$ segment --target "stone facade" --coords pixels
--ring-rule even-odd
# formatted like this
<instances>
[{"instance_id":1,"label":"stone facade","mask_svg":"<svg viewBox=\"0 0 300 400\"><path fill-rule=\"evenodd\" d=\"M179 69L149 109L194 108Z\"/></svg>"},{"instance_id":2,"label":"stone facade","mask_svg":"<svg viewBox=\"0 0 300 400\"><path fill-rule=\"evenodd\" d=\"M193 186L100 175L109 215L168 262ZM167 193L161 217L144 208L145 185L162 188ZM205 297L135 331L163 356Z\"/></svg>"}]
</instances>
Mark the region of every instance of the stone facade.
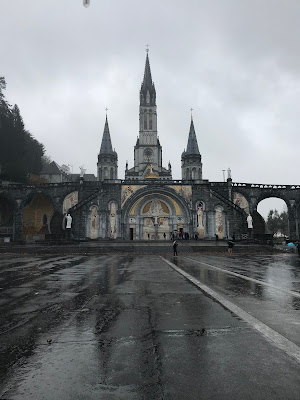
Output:
<instances>
[{"instance_id":1,"label":"stone facade","mask_svg":"<svg viewBox=\"0 0 300 400\"><path fill-rule=\"evenodd\" d=\"M284 186L266 185L232 182L230 173L226 182L210 182L202 178L202 164L193 120L191 120L186 150L182 153L182 180L172 180L171 164L166 169L162 165L162 148L158 140L156 94L151 75L149 58L147 54L143 81L140 92L140 128L138 140L134 148L134 166L129 169L126 165L125 180L118 180L118 156L112 145L107 117L105 123L102 141L97 163L98 181L88 181L84 176L75 182L66 182L32 185L13 184L2 182L0 186L0 237L9 237L15 241L49 240L64 237L64 216L69 211L73 217L72 234L73 240L113 240L117 239L138 240L167 240L173 235L183 234L186 238L213 239L218 235L219 239L228 239L234 234L237 240L247 236L247 226L246 219L249 213L253 216L254 230L263 223L257 212L257 206L260 201L268 197L279 197L285 201L288 209L290 238L299 238L300 186L288 185Z\"/></svg>"}]
</instances>

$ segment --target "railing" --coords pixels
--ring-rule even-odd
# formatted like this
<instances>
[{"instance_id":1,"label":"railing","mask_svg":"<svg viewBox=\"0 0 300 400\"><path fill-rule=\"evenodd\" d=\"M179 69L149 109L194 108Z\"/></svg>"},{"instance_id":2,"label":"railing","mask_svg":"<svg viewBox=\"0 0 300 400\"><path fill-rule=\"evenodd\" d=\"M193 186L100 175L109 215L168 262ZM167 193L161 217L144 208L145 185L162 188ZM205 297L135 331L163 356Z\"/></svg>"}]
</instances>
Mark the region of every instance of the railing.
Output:
<instances>
[{"instance_id":1,"label":"railing","mask_svg":"<svg viewBox=\"0 0 300 400\"><path fill-rule=\"evenodd\" d=\"M121 179L117 179L111 180L107 179L103 181L87 181L83 180L83 185L86 187L100 187L106 184L127 185L149 185L153 184L172 185L191 185L195 184L199 185L209 185L212 187L228 187L229 182L210 182L207 180L179 180L157 179L146 179L142 180L136 179L127 180ZM25 189L46 188L75 187L81 186L81 181L73 182L49 183L26 184L22 183L11 183L7 181L0 181L0 187L10 189L17 189L21 190ZM282 189L289 190L300 190L300 185L284 185L264 184L260 184L236 182L232 182L231 185L234 188L238 187L251 189L282 190Z\"/></svg>"},{"instance_id":2,"label":"railing","mask_svg":"<svg viewBox=\"0 0 300 400\"><path fill-rule=\"evenodd\" d=\"M207 190L222 201L226 203L228 205L232 207L237 211L245 215L246 216L247 214L244 209L243 209L233 202L221 194L210 188L210 189Z\"/></svg>"},{"instance_id":3,"label":"railing","mask_svg":"<svg viewBox=\"0 0 300 400\"><path fill-rule=\"evenodd\" d=\"M271 190L269 189L276 190L283 190L281 189L290 190L298 190L300 189L300 185L283 185L263 184L258 184L244 183L232 182L232 187L244 187L249 189L250 188L264 189Z\"/></svg>"}]
</instances>

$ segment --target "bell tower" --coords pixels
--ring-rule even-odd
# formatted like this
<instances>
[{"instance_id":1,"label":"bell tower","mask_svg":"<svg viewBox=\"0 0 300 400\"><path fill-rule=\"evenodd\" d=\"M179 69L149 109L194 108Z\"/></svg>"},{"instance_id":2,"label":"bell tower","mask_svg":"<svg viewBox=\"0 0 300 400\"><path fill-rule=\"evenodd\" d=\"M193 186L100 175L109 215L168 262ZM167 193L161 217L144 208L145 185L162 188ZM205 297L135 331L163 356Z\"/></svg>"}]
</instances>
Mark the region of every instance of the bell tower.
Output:
<instances>
[{"instance_id":1,"label":"bell tower","mask_svg":"<svg viewBox=\"0 0 300 400\"><path fill-rule=\"evenodd\" d=\"M125 179L147 179L156 177L156 179L172 179L171 174L171 170L168 170L162 167L162 148L158 137L157 126L157 117L156 94L155 86L152 78L148 50L147 51L143 80L140 91L139 120L139 135L134 150L134 167L125 171Z\"/></svg>"}]
</instances>

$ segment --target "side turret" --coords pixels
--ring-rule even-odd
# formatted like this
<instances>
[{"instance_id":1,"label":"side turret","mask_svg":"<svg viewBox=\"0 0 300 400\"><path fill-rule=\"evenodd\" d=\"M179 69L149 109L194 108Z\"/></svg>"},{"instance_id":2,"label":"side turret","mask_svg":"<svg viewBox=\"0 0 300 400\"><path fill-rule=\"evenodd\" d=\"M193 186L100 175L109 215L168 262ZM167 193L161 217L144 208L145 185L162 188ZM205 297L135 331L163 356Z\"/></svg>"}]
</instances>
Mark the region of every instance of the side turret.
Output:
<instances>
[{"instance_id":1,"label":"side turret","mask_svg":"<svg viewBox=\"0 0 300 400\"><path fill-rule=\"evenodd\" d=\"M191 118L191 122L188 140L187 149L182 154L181 158L182 164L181 169L182 167L182 180L202 180L202 167L201 156L199 150L196 136L193 122L193 118Z\"/></svg>"},{"instance_id":2,"label":"side turret","mask_svg":"<svg viewBox=\"0 0 300 400\"><path fill-rule=\"evenodd\" d=\"M103 181L106 179L118 179L118 158L117 153L113 149L108 125L107 114L104 129L101 146L100 151L98 155L97 172L97 177L98 181Z\"/></svg>"}]
</instances>

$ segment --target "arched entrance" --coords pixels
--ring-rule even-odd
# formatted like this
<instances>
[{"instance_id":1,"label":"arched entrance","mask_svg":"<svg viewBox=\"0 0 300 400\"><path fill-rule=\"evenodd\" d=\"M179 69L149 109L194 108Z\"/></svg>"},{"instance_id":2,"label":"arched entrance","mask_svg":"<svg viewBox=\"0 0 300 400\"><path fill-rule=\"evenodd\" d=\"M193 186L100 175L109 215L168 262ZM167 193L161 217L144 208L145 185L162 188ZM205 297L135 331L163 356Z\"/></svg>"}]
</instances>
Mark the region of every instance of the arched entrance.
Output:
<instances>
[{"instance_id":1,"label":"arched entrance","mask_svg":"<svg viewBox=\"0 0 300 400\"><path fill-rule=\"evenodd\" d=\"M260 201L257 206L257 212L262 216L265 223L264 226L264 233L268 234L272 234L276 238L284 238L290 236L289 227L289 213L287 203L283 199L276 197L268 197L261 200ZM292 211L290 209L290 214Z\"/></svg>"},{"instance_id":2,"label":"arched entrance","mask_svg":"<svg viewBox=\"0 0 300 400\"><path fill-rule=\"evenodd\" d=\"M49 228L51 219L54 213L54 208L52 202L49 198L42 194L37 194L32 197L24 208L23 215L23 236L26 241L35 240L45 240L45 234L51 233Z\"/></svg>"},{"instance_id":3,"label":"arched entrance","mask_svg":"<svg viewBox=\"0 0 300 400\"><path fill-rule=\"evenodd\" d=\"M10 200L6 197L1 195L0 198L0 238L10 237L11 238L13 234L13 204L11 200Z\"/></svg>"},{"instance_id":4,"label":"arched entrance","mask_svg":"<svg viewBox=\"0 0 300 400\"><path fill-rule=\"evenodd\" d=\"M157 189L154 191L147 187L143 189L138 190L132 198L125 203L123 210L123 237L127 239L136 240L165 240L170 239L172 233L179 234L179 232L187 233L191 235L192 226L191 225L191 212L184 199L175 193L170 189Z\"/></svg>"}]
</instances>

